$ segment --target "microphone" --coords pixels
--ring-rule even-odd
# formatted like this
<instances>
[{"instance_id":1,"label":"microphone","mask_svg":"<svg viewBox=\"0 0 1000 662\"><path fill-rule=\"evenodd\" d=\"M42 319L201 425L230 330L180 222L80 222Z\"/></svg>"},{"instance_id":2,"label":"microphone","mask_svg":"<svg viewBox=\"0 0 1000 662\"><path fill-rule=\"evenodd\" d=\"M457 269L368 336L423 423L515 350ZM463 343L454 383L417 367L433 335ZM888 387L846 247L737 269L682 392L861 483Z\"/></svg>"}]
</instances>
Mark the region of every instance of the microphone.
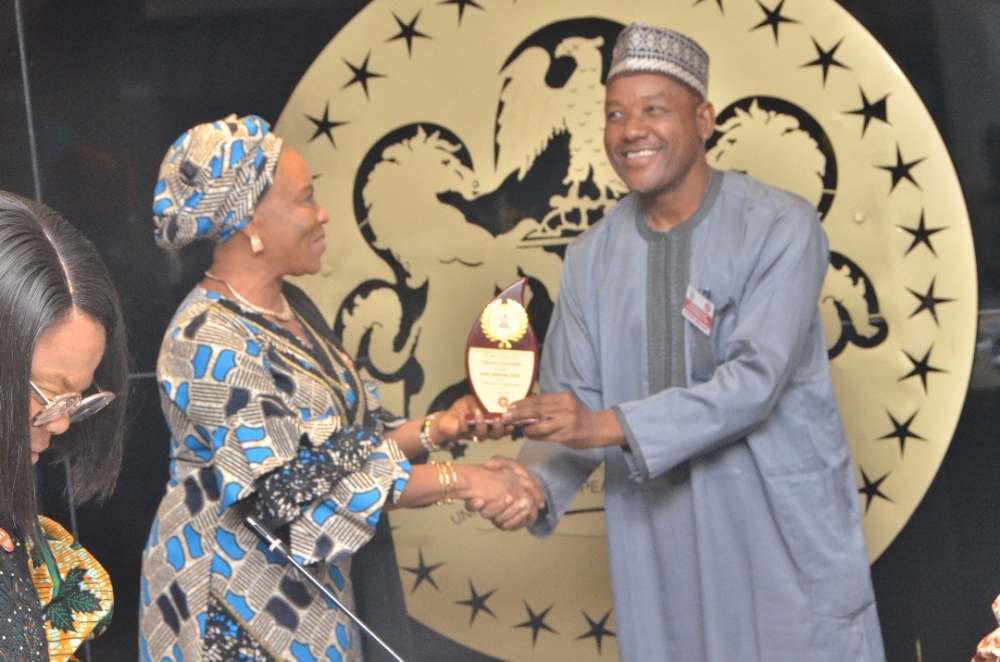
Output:
<instances>
[{"instance_id":1,"label":"microphone","mask_svg":"<svg viewBox=\"0 0 1000 662\"><path fill-rule=\"evenodd\" d=\"M375 641L394 659L398 662L405 662L393 649L381 639L357 616L350 610L324 585L320 582L299 562L293 557L280 538L276 536L254 516L247 516L244 521L245 526L253 532L267 546L269 551L276 554L288 562L326 597L345 613L354 622Z\"/></svg>"}]
</instances>

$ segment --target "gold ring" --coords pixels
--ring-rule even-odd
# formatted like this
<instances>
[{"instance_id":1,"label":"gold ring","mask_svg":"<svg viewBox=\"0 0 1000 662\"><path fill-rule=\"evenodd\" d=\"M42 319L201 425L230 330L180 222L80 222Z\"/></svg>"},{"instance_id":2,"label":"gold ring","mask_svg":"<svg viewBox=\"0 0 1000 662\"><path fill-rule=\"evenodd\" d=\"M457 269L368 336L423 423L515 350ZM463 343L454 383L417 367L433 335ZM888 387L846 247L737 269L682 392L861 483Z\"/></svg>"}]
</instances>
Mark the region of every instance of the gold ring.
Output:
<instances>
[{"instance_id":1,"label":"gold ring","mask_svg":"<svg viewBox=\"0 0 1000 662\"><path fill-rule=\"evenodd\" d=\"M474 434L471 439L474 443L480 443L480 441L478 437Z\"/></svg>"}]
</instances>

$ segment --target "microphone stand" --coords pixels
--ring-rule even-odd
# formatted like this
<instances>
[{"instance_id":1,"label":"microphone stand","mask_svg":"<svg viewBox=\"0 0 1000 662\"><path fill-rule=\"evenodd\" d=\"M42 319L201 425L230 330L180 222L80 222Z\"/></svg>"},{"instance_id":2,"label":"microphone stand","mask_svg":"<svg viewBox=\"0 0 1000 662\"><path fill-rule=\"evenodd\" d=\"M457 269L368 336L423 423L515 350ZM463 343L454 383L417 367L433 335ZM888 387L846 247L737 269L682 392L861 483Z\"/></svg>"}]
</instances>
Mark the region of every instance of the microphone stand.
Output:
<instances>
[{"instance_id":1,"label":"microphone stand","mask_svg":"<svg viewBox=\"0 0 1000 662\"><path fill-rule=\"evenodd\" d=\"M349 616L351 620L355 623L375 641L398 662L405 662L392 648L381 639L357 616L350 610L325 586L320 582L300 563L292 556L282 541L263 525L259 520L252 516L248 516L244 521L245 526L249 529L268 546L269 551L277 554L292 565L297 571L308 579L321 593Z\"/></svg>"}]
</instances>

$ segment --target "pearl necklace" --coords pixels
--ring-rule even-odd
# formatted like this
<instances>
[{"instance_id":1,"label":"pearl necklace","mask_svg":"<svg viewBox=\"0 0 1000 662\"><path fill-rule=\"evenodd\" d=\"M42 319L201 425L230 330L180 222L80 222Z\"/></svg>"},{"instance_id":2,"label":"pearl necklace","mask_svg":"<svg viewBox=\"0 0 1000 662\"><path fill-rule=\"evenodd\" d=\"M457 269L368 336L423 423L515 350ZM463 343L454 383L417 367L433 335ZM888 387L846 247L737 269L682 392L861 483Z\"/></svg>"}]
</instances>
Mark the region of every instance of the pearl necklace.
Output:
<instances>
[{"instance_id":1,"label":"pearl necklace","mask_svg":"<svg viewBox=\"0 0 1000 662\"><path fill-rule=\"evenodd\" d=\"M282 304L282 311L274 311L255 305L242 296L228 281L208 271L204 273L206 278L218 281L226 286L241 305L251 311L266 316L271 316L282 322L287 322L292 320L293 316L293 311L284 295L280 293Z\"/></svg>"}]
</instances>

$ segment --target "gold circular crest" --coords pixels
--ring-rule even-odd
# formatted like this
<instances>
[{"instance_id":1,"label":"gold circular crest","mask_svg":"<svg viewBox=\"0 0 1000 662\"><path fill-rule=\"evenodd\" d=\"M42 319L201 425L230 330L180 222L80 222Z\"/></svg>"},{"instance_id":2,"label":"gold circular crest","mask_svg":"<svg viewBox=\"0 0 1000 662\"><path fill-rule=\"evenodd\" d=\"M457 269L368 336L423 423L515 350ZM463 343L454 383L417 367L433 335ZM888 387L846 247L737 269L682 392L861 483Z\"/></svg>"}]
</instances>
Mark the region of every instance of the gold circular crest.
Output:
<instances>
[{"instance_id":1,"label":"gold circular crest","mask_svg":"<svg viewBox=\"0 0 1000 662\"><path fill-rule=\"evenodd\" d=\"M527 331L529 322L527 312L520 303L509 299L498 299L490 303L484 310L481 316L481 329L486 338L492 342L496 342L500 348L510 349L512 343L522 339Z\"/></svg>"},{"instance_id":2,"label":"gold circular crest","mask_svg":"<svg viewBox=\"0 0 1000 662\"><path fill-rule=\"evenodd\" d=\"M831 262L821 304L835 386L854 457L870 558L877 559L903 527L933 479L954 432L971 374L977 314L975 261L967 213L956 176L940 135L915 91L874 39L832 0L393 0L372 0L330 43L302 78L278 121L276 131L305 157L314 173L318 199L330 213L324 271L301 283L328 316L361 369L379 379L386 407L416 417L441 404L464 379L463 356L468 327L495 293L522 275L528 275L533 305L556 298L563 246L592 223L626 190L605 159L603 147L603 83L615 34L629 21L666 24L699 40L711 56L709 95L719 117L708 155L713 167L742 171L806 197L818 207L830 242ZM411 615L439 634L485 654L508 660L605 660L617 658L603 518L603 476L599 471L589 481L551 539L500 533L459 505L392 513L400 568ZM516 442L459 447L465 461L483 461L494 453L517 454ZM531 312L536 328L544 335L544 321Z\"/></svg>"}]
</instances>

